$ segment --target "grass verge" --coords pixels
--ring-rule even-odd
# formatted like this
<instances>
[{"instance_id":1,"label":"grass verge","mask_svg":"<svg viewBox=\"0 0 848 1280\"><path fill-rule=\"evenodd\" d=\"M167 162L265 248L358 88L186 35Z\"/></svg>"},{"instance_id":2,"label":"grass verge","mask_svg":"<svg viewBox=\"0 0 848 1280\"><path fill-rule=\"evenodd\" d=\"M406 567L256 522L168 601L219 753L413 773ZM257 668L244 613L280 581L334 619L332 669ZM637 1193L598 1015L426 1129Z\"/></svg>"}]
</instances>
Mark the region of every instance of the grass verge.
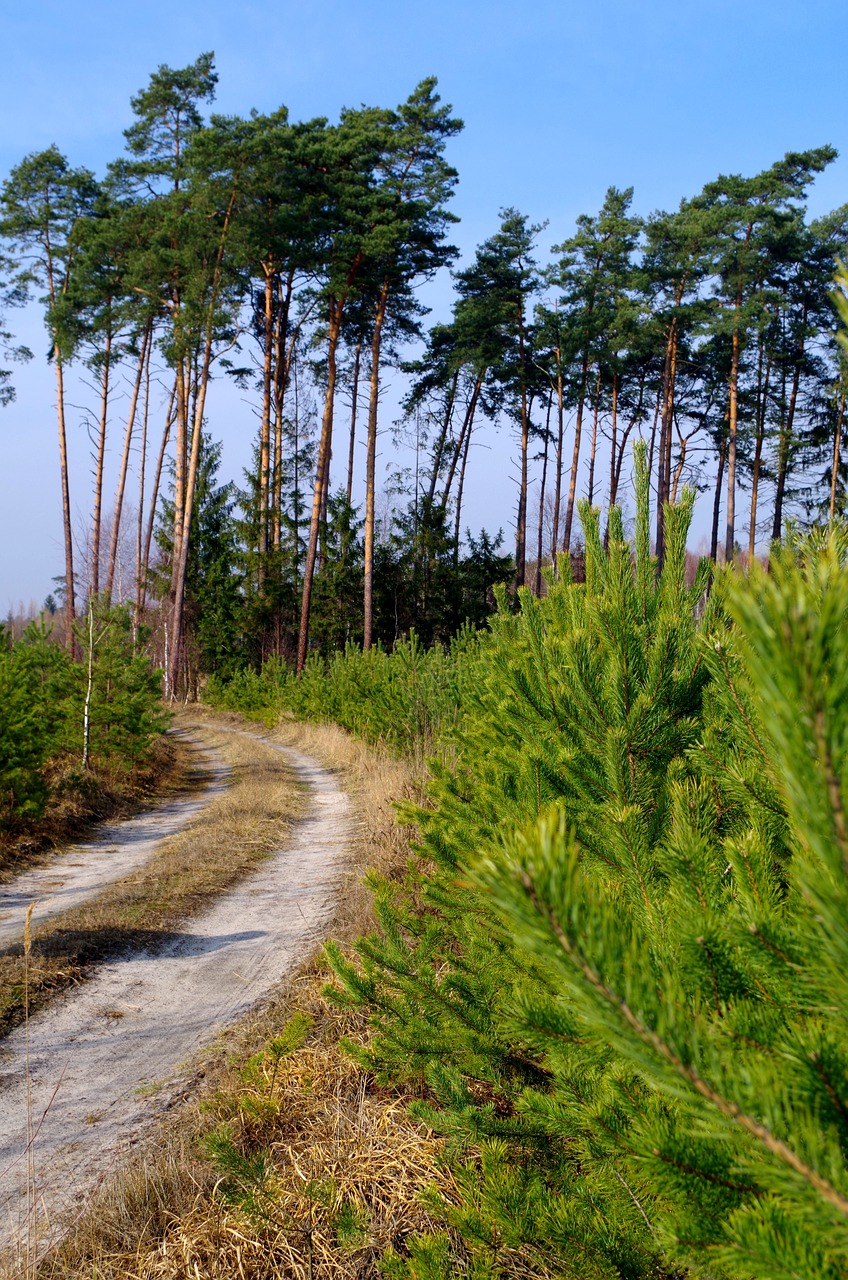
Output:
<instances>
[{"instance_id":1,"label":"grass verge","mask_svg":"<svg viewBox=\"0 0 848 1280\"><path fill-rule=\"evenodd\" d=\"M47 1280L96 1275L101 1280L148 1280L194 1276L270 1280L285 1277L361 1280L379 1275L378 1262L389 1247L404 1255L409 1234L439 1228L420 1194L431 1183L449 1194L449 1174L439 1168L439 1142L407 1113L413 1096L407 1089L382 1087L340 1050L341 1036L364 1043L368 1035L366 1016L329 1005L321 993L327 974L317 958L301 968L274 1002L233 1030L205 1054L184 1105L169 1114L154 1144L109 1180L67 1239L42 1262L38 1273ZM370 749L337 727L285 723L267 731L270 737L314 756L339 773L356 809L358 834L330 933L342 940L354 938L371 924L370 897L360 882L366 867L378 867L385 875L401 874L409 855L409 833L397 824L392 803L419 795L421 782L409 765Z\"/></svg>"},{"instance_id":2,"label":"grass verge","mask_svg":"<svg viewBox=\"0 0 848 1280\"><path fill-rule=\"evenodd\" d=\"M81 981L95 963L130 950L155 949L180 924L203 909L284 842L304 803L302 788L282 756L267 745L242 735L231 735L209 723L181 716L177 722L222 756L232 768L232 783L209 803L182 832L162 842L149 862L81 906L56 916L35 930L28 968L30 1015L57 993ZM22 944L0 951L0 1035L23 1022L25 998L25 961Z\"/></svg>"}]
</instances>

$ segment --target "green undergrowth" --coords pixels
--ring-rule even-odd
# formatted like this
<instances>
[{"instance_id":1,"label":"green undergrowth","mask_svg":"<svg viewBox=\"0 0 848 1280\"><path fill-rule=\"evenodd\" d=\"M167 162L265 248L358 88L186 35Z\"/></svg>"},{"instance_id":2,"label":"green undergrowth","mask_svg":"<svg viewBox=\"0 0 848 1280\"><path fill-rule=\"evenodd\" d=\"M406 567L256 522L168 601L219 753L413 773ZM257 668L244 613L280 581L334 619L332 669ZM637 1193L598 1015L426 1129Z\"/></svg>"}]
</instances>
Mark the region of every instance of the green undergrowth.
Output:
<instances>
[{"instance_id":1,"label":"green undergrowth","mask_svg":"<svg viewBox=\"0 0 848 1280\"><path fill-rule=\"evenodd\" d=\"M312 718L338 718L346 728L413 754L423 739L441 748L429 764L428 803L403 815L417 823L419 843L405 874L370 875L376 926L351 947L329 944L333 1000L369 1021L370 1034L347 1043L346 1050L370 1080L413 1094L412 1115L439 1139L440 1177L419 1193L437 1227L408 1234L383 1252L378 1267L393 1280L489 1280L545 1276L616 1280L837 1280L848 1273L848 933L848 530L840 524L774 548L768 570L701 570L687 586L685 549L694 495L665 510L666 557L660 572L650 552L648 486L644 449L638 448L636 545L625 541L620 513L613 509L605 537L599 512L582 505L587 582L558 581L543 600L521 592L518 611L503 608L488 630L449 653L347 654L295 681L283 672L253 678L256 704Z\"/></svg>"},{"instance_id":2,"label":"green undergrowth","mask_svg":"<svg viewBox=\"0 0 848 1280\"><path fill-rule=\"evenodd\" d=\"M204 698L213 706L260 718L288 716L303 720L335 723L370 742L424 760L458 723L464 699L465 672L479 641L478 633L464 628L448 647L425 648L415 634L396 644L390 653L379 647L366 652L352 645L328 659L313 654L299 677L280 660L267 661L259 672L244 670L226 684L211 678Z\"/></svg>"},{"instance_id":3,"label":"green undergrowth","mask_svg":"<svg viewBox=\"0 0 848 1280\"><path fill-rule=\"evenodd\" d=\"M143 651L143 637L134 636L130 612L126 607L107 609L94 605L90 616L79 620L75 627L78 652L75 658L53 640L49 628L32 623L17 642L0 625L0 841L42 836L52 820L57 829L73 828L73 816L114 811L120 796L132 797L145 790L157 773L157 748L169 719L161 701L160 678Z\"/></svg>"}]
</instances>

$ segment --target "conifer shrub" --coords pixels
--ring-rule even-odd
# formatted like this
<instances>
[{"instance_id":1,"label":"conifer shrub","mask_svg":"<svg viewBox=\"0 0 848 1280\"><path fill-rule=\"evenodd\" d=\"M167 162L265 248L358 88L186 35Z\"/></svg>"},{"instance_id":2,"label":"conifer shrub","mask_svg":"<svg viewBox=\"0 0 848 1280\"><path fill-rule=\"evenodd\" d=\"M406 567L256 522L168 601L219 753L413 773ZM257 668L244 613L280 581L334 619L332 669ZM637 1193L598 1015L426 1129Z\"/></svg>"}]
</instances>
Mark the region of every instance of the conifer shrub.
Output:
<instances>
[{"instance_id":1,"label":"conifer shrub","mask_svg":"<svg viewBox=\"0 0 848 1280\"><path fill-rule=\"evenodd\" d=\"M375 1039L351 1052L382 1079L420 1083L419 1115L446 1137L457 1193L439 1204L448 1232L410 1242L410 1257L389 1256L392 1277L525 1274L603 1277L701 1275L732 1280L845 1275L848 1259L848 1060L845 1021L848 753L848 577L845 532L790 545L744 579L722 573L706 598L706 567L687 590L684 569L691 494L667 514L668 552L659 579L649 552L647 476L639 452L636 551L626 544L615 512L605 553L597 514L585 508L586 584L555 583L544 601L524 597L520 614L501 613L467 665L452 768L435 766L430 809L419 813L420 855L402 886L372 877L379 929L358 943L354 959L330 946L338 1000L370 1009Z\"/></svg>"},{"instance_id":2,"label":"conifer shrub","mask_svg":"<svg viewBox=\"0 0 848 1280\"><path fill-rule=\"evenodd\" d=\"M387 652L379 646L365 652L352 644L329 658L312 654L299 677L279 659L266 662L259 673L245 670L226 684L210 679L206 697L214 705L256 716L288 714L304 720L334 722L368 740L423 759L435 747L456 721L463 698L465 657L475 649L475 633L468 627L457 634L449 648L425 648L414 633Z\"/></svg>"},{"instance_id":3,"label":"conifer shrub","mask_svg":"<svg viewBox=\"0 0 848 1280\"><path fill-rule=\"evenodd\" d=\"M648 492L644 452L640 450L636 555L625 541L619 512L611 512L608 551L604 550L598 513L583 506L586 584L554 583L545 599L522 595L520 614L503 609L466 663L461 720L452 736L453 766L433 764L432 807L416 814L422 834L419 861L402 886L373 878L379 931L358 943L356 962L329 948L341 984L336 998L370 1007L376 1036L361 1060L382 1078L424 1082L428 1095L418 1113L449 1139L462 1199L442 1206L446 1220L462 1238L481 1274L512 1275L519 1260L529 1273L635 1277L662 1274L664 1254L651 1224L652 1201L663 1194L619 1168L615 1141L617 1066L610 1050L583 1043L575 1028L560 1033L569 1047L569 1071L555 1069L542 1038L528 1033L520 1015L551 989L548 958L512 935L470 873L487 855L496 863L506 858L512 834L552 814L564 817L601 892L625 897L644 912L664 877L653 851L670 830L674 782L690 775L708 677L699 633L713 625L715 603L699 619L709 571L702 565L691 588L685 584L685 544L693 495L667 514L668 554L659 580L650 554ZM433 1275L451 1275L457 1259L436 1265L444 1241L419 1243ZM549 1112L569 1117L561 1126L552 1125Z\"/></svg>"},{"instance_id":4,"label":"conifer shrub","mask_svg":"<svg viewBox=\"0 0 848 1280\"><path fill-rule=\"evenodd\" d=\"M19 645L11 648L0 626L0 831L13 831L21 825L40 816L47 797L47 786L42 772L48 753L48 726L38 702L38 686L33 672L25 660Z\"/></svg>"},{"instance_id":5,"label":"conifer shrub","mask_svg":"<svg viewBox=\"0 0 848 1280\"><path fill-rule=\"evenodd\" d=\"M107 778L110 791L119 791L151 763L156 746L169 719L161 701L161 679L143 651L144 636L134 636L130 611L123 607L107 609L93 605L91 616L80 618L74 626L81 655L76 661L52 639L49 627L32 623L16 643L0 632L0 830L9 835L26 829L43 816L47 806L60 797L88 804Z\"/></svg>"}]
</instances>

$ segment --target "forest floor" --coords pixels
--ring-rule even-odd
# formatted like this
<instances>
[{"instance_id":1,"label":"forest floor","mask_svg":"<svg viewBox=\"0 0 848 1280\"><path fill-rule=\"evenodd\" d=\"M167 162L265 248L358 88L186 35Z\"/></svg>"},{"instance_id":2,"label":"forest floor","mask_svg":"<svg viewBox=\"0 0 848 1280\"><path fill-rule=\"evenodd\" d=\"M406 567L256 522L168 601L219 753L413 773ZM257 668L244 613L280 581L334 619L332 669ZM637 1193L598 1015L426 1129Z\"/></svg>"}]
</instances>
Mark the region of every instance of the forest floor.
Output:
<instances>
[{"instance_id":1,"label":"forest floor","mask_svg":"<svg viewBox=\"0 0 848 1280\"><path fill-rule=\"evenodd\" d=\"M89 901L54 915L37 928L26 955L18 940L0 952L0 983L30 1004L27 1020L0 1043L0 1235L19 1250L24 1271L31 1269L33 1254L65 1231L68 1221L83 1213L95 1189L187 1090L184 1061L263 997L321 941L332 912L352 828L348 800L330 771L302 752L216 719L180 717L179 724L215 754L214 781L186 829L157 844L150 857ZM43 997L60 986L74 986L33 1016L28 994ZM29 889L20 892L19 915L35 886L29 873ZM158 812L166 833L174 814ZM138 833L128 841L137 851Z\"/></svg>"}]
</instances>

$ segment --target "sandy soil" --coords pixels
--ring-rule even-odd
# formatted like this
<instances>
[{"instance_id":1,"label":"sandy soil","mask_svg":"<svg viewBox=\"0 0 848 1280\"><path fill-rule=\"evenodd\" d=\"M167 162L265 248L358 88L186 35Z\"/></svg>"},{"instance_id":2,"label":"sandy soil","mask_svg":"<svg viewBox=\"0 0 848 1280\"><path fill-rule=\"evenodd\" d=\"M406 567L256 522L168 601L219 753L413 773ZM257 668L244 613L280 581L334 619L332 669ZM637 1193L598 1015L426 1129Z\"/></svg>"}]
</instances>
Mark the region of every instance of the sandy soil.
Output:
<instances>
[{"instance_id":1,"label":"sandy soil","mask_svg":"<svg viewBox=\"0 0 848 1280\"><path fill-rule=\"evenodd\" d=\"M132 819L101 825L93 837L51 855L48 863L31 869L0 885L0 948L22 941L25 913L31 902L36 901L32 919L33 929L51 917L78 905L97 894L108 884L122 878L147 863L158 843L179 831L226 786L231 770L218 754L185 735L200 754L207 783L201 792L180 796Z\"/></svg>"},{"instance_id":2,"label":"sandy soil","mask_svg":"<svg viewBox=\"0 0 848 1280\"><path fill-rule=\"evenodd\" d=\"M137 953L101 966L91 981L11 1035L3 1044L0 1065L0 1241L13 1248L37 1237L41 1245L61 1232L61 1223L81 1211L94 1188L180 1089L190 1055L267 994L319 940L330 914L351 826L348 800L329 773L308 756L262 739L282 752L311 793L308 815L296 824L290 843L276 854L154 954Z\"/></svg>"}]
</instances>

